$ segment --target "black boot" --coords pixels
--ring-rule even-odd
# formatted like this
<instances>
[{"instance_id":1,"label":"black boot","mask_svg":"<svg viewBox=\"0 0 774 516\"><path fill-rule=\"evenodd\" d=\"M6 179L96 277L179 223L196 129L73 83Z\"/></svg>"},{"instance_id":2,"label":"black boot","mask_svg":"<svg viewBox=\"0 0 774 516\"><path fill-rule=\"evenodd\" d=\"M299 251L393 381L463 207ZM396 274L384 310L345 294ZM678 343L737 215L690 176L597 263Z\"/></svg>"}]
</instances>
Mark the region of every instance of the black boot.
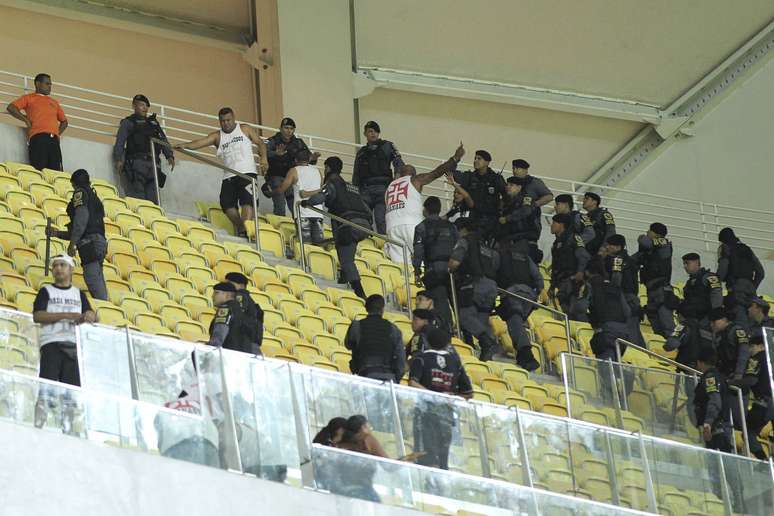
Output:
<instances>
[{"instance_id":1,"label":"black boot","mask_svg":"<svg viewBox=\"0 0 774 516\"><path fill-rule=\"evenodd\" d=\"M481 351L479 359L484 362L492 360L493 356L500 351L500 347L498 343L487 336L479 336L479 342L481 349Z\"/></svg>"},{"instance_id":2,"label":"black boot","mask_svg":"<svg viewBox=\"0 0 774 516\"><path fill-rule=\"evenodd\" d=\"M530 347L524 347L518 348L516 356L516 362L518 366L530 372L537 370L540 366L539 362L535 358Z\"/></svg>"}]
</instances>

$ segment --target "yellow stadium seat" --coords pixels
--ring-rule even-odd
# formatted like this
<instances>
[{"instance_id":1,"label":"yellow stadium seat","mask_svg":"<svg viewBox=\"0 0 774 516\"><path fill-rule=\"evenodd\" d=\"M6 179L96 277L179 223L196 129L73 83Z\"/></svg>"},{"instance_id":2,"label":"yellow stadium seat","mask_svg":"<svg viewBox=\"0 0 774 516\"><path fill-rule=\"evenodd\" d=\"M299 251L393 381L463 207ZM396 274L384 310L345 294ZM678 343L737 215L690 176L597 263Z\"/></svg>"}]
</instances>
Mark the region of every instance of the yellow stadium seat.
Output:
<instances>
[{"instance_id":1,"label":"yellow stadium seat","mask_svg":"<svg viewBox=\"0 0 774 516\"><path fill-rule=\"evenodd\" d=\"M179 302L189 310L194 320L198 319L202 312L210 308L210 303L207 298L197 293L189 293L181 295Z\"/></svg>"},{"instance_id":2,"label":"yellow stadium seat","mask_svg":"<svg viewBox=\"0 0 774 516\"><path fill-rule=\"evenodd\" d=\"M493 377L490 376L482 379L480 384L482 389L490 392L490 393L496 390L509 390L509 386L507 382L499 378Z\"/></svg>"},{"instance_id":3,"label":"yellow stadium seat","mask_svg":"<svg viewBox=\"0 0 774 516\"><path fill-rule=\"evenodd\" d=\"M154 233L159 241L164 241L165 238L172 235L180 235L180 229L176 223L168 219L163 218L159 218L150 222L148 226L150 230Z\"/></svg>"},{"instance_id":4,"label":"yellow stadium seat","mask_svg":"<svg viewBox=\"0 0 774 516\"><path fill-rule=\"evenodd\" d=\"M318 333L312 340L313 343L318 346L322 354L330 358L334 352L342 350L341 344L338 338L333 335L325 333Z\"/></svg>"},{"instance_id":5,"label":"yellow stadium seat","mask_svg":"<svg viewBox=\"0 0 774 516\"><path fill-rule=\"evenodd\" d=\"M121 301L120 307L124 312L127 318L133 321L137 314L149 312L152 310L151 305L144 299L135 295L125 295Z\"/></svg>"},{"instance_id":6,"label":"yellow stadium seat","mask_svg":"<svg viewBox=\"0 0 774 516\"><path fill-rule=\"evenodd\" d=\"M161 283L165 282L169 277L180 277L179 271L175 262L170 260L153 260L150 265L149 269L155 273Z\"/></svg>"},{"instance_id":7,"label":"yellow stadium seat","mask_svg":"<svg viewBox=\"0 0 774 516\"><path fill-rule=\"evenodd\" d=\"M277 292L292 295L292 290L291 292L290 287L285 284L278 281L270 281L263 284L263 290L268 293L272 293Z\"/></svg>"},{"instance_id":8,"label":"yellow stadium seat","mask_svg":"<svg viewBox=\"0 0 774 516\"><path fill-rule=\"evenodd\" d=\"M495 402L492 396L489 392L479 389L473 388L473 399L484 402L493 403Z\"/></svg>"},{"instance_id":9,"label":"yellow stadium seat","mask_svg":"<svg viewBox=\"0 0 774 516\"><path fill-rule=\"evenodd\" d=\"M130 228L127 230L126 237L134 243L137 250L139 250L151 244L158 245L155 235L150 231L144 227L135 226Z\"/></svg>"},{"instance_id":10,"label":"yellow stadium seat","mask_svg":"<svg viewBox=\"0 0 774 516\"><path fill-rule=\"evenodd\" d=\"M241 264L245 274L250 275L256 267L263 267L267 266L263 259L262 255L254 249L243 247L232 251L231 255L235 260Z\"/></svg>"},{"instance_id":11,"label":"yellow stadium seat","mask_svg":"<svg viewBox=\"0 0 774 516\"><path fill-rule=\"evenodd\" d=\"M15 294L13 301L17 306L19 310L24 312L31 313L33 310L33 304L35 299L37 295L37 291L30 289L18 289Z\"/></svg>"},{"instance_id":12,"label":"yellow stadium seat","mask_svg":"<svg viewBox=\"0 0 774 516\"><path fill-rule=\"evenodd\" d=\"M103 306L96 309L97 320L102 324L113 326L122 327L129 323L125 316L124 311L117 307L107 306Z\"/></svg>"},{"instance_id":13,"label":"yellow stadium seat","mask_svg":"<svg viewBox=\"0 0 774 516\"><path fill-rule=\"evenodd\" d=\"M306 255L308 265L311 272L327 280L332 281L337 278L337 271L336 258L330 253L321 249L308 249Z\"/></svg>"},{"instance_id":14,"label":"yellow stadium seat","mask_svg":"<svg viewBox=\"0 0 774 516\"><path fill-rule=\"evenodd\" d=\"M224 256L219 258L217 262L213 265L213 269L215 273L217 279L224 280L226 275L231 272L235 272L242 273L242 268L240 264L236 261L228 257Z\"/></svg>"},{"instance_id":15,"label":"yellow stadium seat","mask_svg":"<svg viewBox=\"0 0 774 516\"><path fill-rule=\"evenodd\" d=\"M9 192L22 191L22 187L18 180L14 177L6 176L2 175L4 176L0 176L0 198L5 199Z\"/></svg>"},{"instance_id":16,"label":"yellow stadium seat","mask_svg":"<svg viewBox=\"0 0 774 516\"><path fill-rule=\"evenodd\" d=\"M524 384L521 389L521 394L530 401L535 410L541 411L544 404L550 401L550 397L547 390L543 387L536 384Z\"/></svg>"},{"instance_id":17,"label":"yellow stadium seat","mask_svg":"<svg viewBox=\"0 0 774 516\"><path fill-rule=\"evenodd\" d=\"M215 276L211 269L197 266L187 266L185 269L185 276L193 282L197 287L200 293L204 293L206 285L215 280Z\"/></svg>"},{"instance_id":18,"label":"yellow stadium seat","mask_svg":"<svg viewBox=\"0 0 774 516\"><path fill-rule=\"evenodd\" d=\"M160 315L168 328L173 331L177 323L181 321L190 320L191 316L189 311L185 307L172 302L161 304L155 312Z\"/></svg>"},{"instance_id":19,"label":"yellow stadium seat","mask_svg":"<svg viewBox=\"0 0 774 516\"><path fill-rule=\"evenodd\" d=\"M11 259L4 256L0 256L0 271L15 274L16 272L13 261Z\"/></svg>"},{"instance_id":20,"label":"yellow stadium seat","mask_svg":"<svg viewBox=\"0 0 774 516\"><path fill-rule=\"evenodd\" d=\"M184 251L174 257L174 261L178 264L178 269L185 271L188 266L208 267L206 257L196 251L192 250L190 251Z\"/></svg>"},{"instance_id":21,"label":"yellow stadium seat","mask_svg":"<svg viewBox=\"0 0 774 516\"><path fill-rule=\"evenodd\" d=\"M132 289L128 282L118 279L111 278L105 280L109 298L113 304L120 305L125 295L132 295Z\"/></svg>"},{"instance_id":22,"label":"yellow stadium seat","mask_svg":"<svg viewBox=\"0 0 774 516\"><path fill-rule=\"evenodd\" d=\"M136 314L133 320L135 325L143 332L153 334L157 334L166 330L163 320L156 314L148 312L149 313L140 313Z\"/></svg>"},{"instance_id":23,"label":"yellow stadium seat","mask_svg":"<svg viewBox=\"0 0 774 516\"><path fill-rule=\"evenodd\" d=\"M26 167L17 169L15 176L19 181L23 188L28 189L31 184L39 182L46 182L44 174L33 167L25 166Z\"/></svg>"},{"instance_id":24,"label":"yellow stadium seat","mask_svg":"<svg viewBox=\"0 0 774 516\"><path fill-rule=\"evenodd\" d=\"M162 209L154 204L153 204L148 201L149 204L142 204L137 206L134 211L140 216L146 226L150 226L153 222L158 220L164 218L164 213ZM179 227L175 222L175 226Z\"/></svg>"},{"instance_id":25,"label":"yellow stadium seat","mask_svg":"<svg viewBox=\"0 0 774 516\"><path fill-rule=\"evenodd\" d=\"M173 258L168 248L159 244L154 242L146 244L143 248L138 251L138 255L144 267L149 268L154 260L161 260L172 261Z\"/></svg>"},{"instance_id":26,"label":"yellow stadium seat","mask_svg":"<svg viewBox=\"0 0 774 516\"><path fill-rule=\"evenodd\" d=\"M282 234L276 229L262 225L259 230L260 236L260 248L263 253L269 252L280 258L284 258L285 254L285 246ZM251 224L248 228L248 235L254 238L254 229ZM250 228L253 228L252 235L250 235Z\"/></svg>"},{"instance_id":27,"label":"yellow stadium seat","mask_svg":"<svg viewBox=\"0 0 774 516\"><path fill-rule=\"evenodd\" d=\"M199 322L201 322L204 326L208 328L215 314L215 308L211 308L202 311L199 317Z\"/></svg>"},{"instance_id":28,"label":"yellow stadium seat","mask_svg":"<svg viewBox=\"0 0 774 516\"><path fill-rule=\"evenodd\" d=\"M324 320L329 321L337 320L346 317L344 313L340 308L333 306L326 306L322 305L317 308L316 314Z\"/></svg>"},{"instance_id":29,"label":"yellow stadium seat","mask_svg":"<svg viewBox=\"0 0 774 516\"><path fill-rule=\"evenodd\" d=\"M23 185L25 189L31 193L38 207L42 207L43 201L48 198L58 198L55 189L48 183L41 181L33 181L26 185Z\"/></svg>"},{"instance_id":30,"label":"yellow stadium seat","mask_svg":"<svg viewBox=\"0 0 774 516\"><path fill-rule=\"evenodd\" d=\"M66 213L66 210L68 203L62 199L55 197L48 197L50 198L45 198L40 202L40 206L43 210L46 216L53 219L62 214Z\"/></svg>"},{"instance_id":31,"label":"yellow stadium seat","mask_svg":"<svg viewBox=\"0 0 774 516\"><path fill-rule=\"evenodd\" d=\"M274 328L273 334L278 338L284 343L286 348L289 344L299 342L303 340L303 336L298 329L283 323L279 325Z\"/></svg>"},{"instance_id":32,"label":"yellow stadium seat","mask_svg":"<svg viewBox=\"0 0 774 516\"><path fill-rule=\"evenodd\" d=\"M197 223L190 223L186 229L181 228L186 236L194 243L213 241L217 240L215 233L212 229Z\"/></svg>"},{"instance_id":33,"label":"yellow stadium seat","mask_svg":"<svg viewBox=\"0 0 774 516\"><path fill-rule=\"evenodd\" d=\"M267 306L268 307L262 307L264 312L264 325L267 330L273 331L274 328L280 325L285 324L285 320L284 315L281 311L275 309Z\"/></svg>"},{"instance_id":34,"label":"yellow stadium seat","mask_svg":"<svg viewBox=\"0 0 774 516\"><path fill-rule=\"evenodd\" d=\"M251 295L255 303L262 307L268 307L272 305L272 301L271 297L267 294L260 291L250 290Z\"/></svg>"},{"instance_id":35,"label":"yellow stadium seat","mask_svg":"<svg viewBox=\"0 0 774 516\"><path fill-rule=\"evenodd\" d=\"M542 412L544 413L561 417L567 417L567 411L566 407L558 403L552 401L548 401L543 404L542 408Z\"/></svg>"},{"instance_id":36,"label":"yellow stadium seat","mask_svg":"<svg viewBox=\"0 0 774 516\"><path fill-rule=\"evenodd\" d=\"M163 305L172 301L170 294L166 290L150 286L142 289L141 293L141 297L145 298L150 303L153 310L157 312L161 307Z\"/></svg>"},{"instance_id":37,"label":"yellow stadium seat","mask_svg":"<svg viewBox=\"0 0 774 516\"><path fill-rule=\"evenodd\" d=\"M0 214L0 230L4 231L8 231L15 232L22 235L22 240L26 229L23 221L17 217L11 214Z\"/></svg>"},{"instance_id":38,"label":"yellow stadium seat","mask_svg":"<svg viewBox=\"0 0 774 516\"><path fill-rule=\"evenodd\" d=\"M274 267L265 264L263 265L256 265L253 269L251 275L252 279L259 288L263 288L266 283L270 281L279 281L279 275Z\"/></svg>"},{"instance_id":39,"label":"yellow stadium seat","mask_svg":"<svg viewBox=\"0 0 774 516\"><path fill-rule=\"evenodd\" d=\"M123 234L122 233L121 227L114 223L109 218L105 217L103 221L105 228L106 235L111 235L109 236L115 235L119 236ZM108 236L108 241L110 238Z\"/></svg>"},{"instance_id":40,"label":"yellow stadium seat","mask_svg":"<svg viewBox=\"0 0 774 516\"><path fill-rule=\"evenodd\" d=\"M208 331L202 324L192 320L180 320L175 326L175 332L184 340L194 342L204 340L204 341L208 340Z\"/></svg>"},{"instance_id":41,"label":"yellow stadium seat","mask_svg":"<svg viewBox=\"0 0 774 516\"><path fill-rule=\"evenodd\" d=\"M110 261L121 271L122 277L128 277L128 272L134 268L141 267L139 259L134 253L116 252L110 254Z\"/></svg>"},{"instance_id":42,"label":"yellow stadium seat","mask_svg":"<svg viewBox=\"0 0 774 516\"><path fill-rule=\"evenodd\" d=\"M179 277L169 277L163 284L166 289L170 292L175 300L179 302L183 296L190 294L198 295L198 292L193 282L187 278Z\"/></svg>"},{"instance_id":43,"label":"yellow stadium seat","mask_svg":"<svg viewBox=\"0 0 774 516\"><path fill-rule=\"evenodd\" d=\"M209 207L207 211L207 220L216 227L225 230L231 235L235 235L234 226L228 218L223 212L220 207Z\"/></svg>"},{"instance_id":44,"label":"yellow stadium seat","mask_svg":"<svg viewBox=\"0 0 774 516\"><path fill-rule=\"evenodd\" d=\"M207 258L210 265L214 265L221 257L228 257L228 252L224 245L217 242L201 242L197 247L199 251Z\"/></svg>"},{"instance_id":45,"label":"yellow stadium seat","mask_svg":"<svg viewBox=\"0 0 774 516\"><path fill-rule=\"evenodd\" d=\"M26 225L36 224L39 223L45 225L46 221L46 215L44 211L39 208L35 206L28 206L24 205L18 210L17 215L23 220Z\"/></svg>"},{"instance_id":46,"label":"yellow stadium seat","mask_svg":"<svg viewBox=\"0 0 774 516\"><path fill-rule=\"evenodd\" d=\"M339 305L349 320L356 320L354 319L365 317L366 313L363 300L356 298L350 298L348 297L339 299Z\"/></svg>"},{"instance_id":47,"label":"yellow stadium seat","mask_svg":"<svg viewBox=\"0 0 774 516\"><path fill-rule=\"evenodd\" d=\"M106 199L101 199L106 213L110 218L115 219L116 214L123 212L130 212L125 200L120 198L104 198Z\"/></svg>"},{"instance_id":48,"label":"yellow stadium seat","mask_svg":"<svg viewBox=\"0 0 774 516\"><path fill-rule=\"evenodd\" d=\"M5 196L5 201L8 205L12 213L18 215L22 208L36 208L36 205L31 194L25 191L18 190L20 191L8 191Z\"/></svg>"},{"instance_id":49,"label":"yellow stadium seat","mask_svg":"<svg viewBox=\"0 0 774 516\"><path fill-rule=\"evenodd\" d=\"M108 181L100 179L92 179L91 182L92 186L96 191L100 198L107 197L118 197L118 193L117 188L113 184Z\"/></svg>"},{"instance_id":50,"label":"yellow stadium seat","mask_svg":"<svg viewBox=\"0 0 774 516\"><path fill-rule=\"evenodd\" d=\"M128 234L129 230L134 227L144 227L141 218L137 215L129 211L121 211L116 213L111 217L115 223L121 227L123 234Z\"/></svg>"},{"instance_id":51,"label":"yellow stadium seat","mask_svg":"<svg viewBox=\"0 0 774 516\"><path fill-rule=\"evenodd\" d=\"M593 423L604 426L609 426L609 422L606 414L598 410L586 409L581 414L579 419L588 422Z\"/></svg>"},{"instance_id":52,"label":"yellow stadium seat","mask_svg":"<svg viewBox=\"0 0 774 516\"><path fill-rule=\"evenodd\" d=\"M326 333L325 321L321 318L310 314L311 315L301 315L296 322L296 326L303 334L307 339L312 340L318 335L322 335Z\"/></svg>"},{"instance_id":53,"label":"yellow stadium seat","mask_svg":"<svg viewBox=\"0 0 774 516\"><path fill-rule=\"evenodd\" d=\"M261 346L261 350L265 357L274 357L276 354L285 352L278 340L274 337L265 335L262 342Z\"/></svg>"},{"instance_id":54,"label":"yellow stadium seat","mask_svg":"<svg viewBox=\"0 0 774 516\"><path fill-rule=\"evenodd\" d=\"M28 265L39 263L41 260L35 250L28 247L12 247L8 255L13 261L18 272L23 272Z\"/></svg>"},{"instance_id":55,"label":"yellow stadium seat","mask_svg":"<svg viewBox=\"0 0 774 516\"><path fill-rule=\"evenodd\" d=\"M9 230L4 230L0 229L0 244L2 244L3 249L5 252L9 252L11 248L18 247L25 247L27 244L23 233L15 231Z\"/></svg>"}]
</instances>

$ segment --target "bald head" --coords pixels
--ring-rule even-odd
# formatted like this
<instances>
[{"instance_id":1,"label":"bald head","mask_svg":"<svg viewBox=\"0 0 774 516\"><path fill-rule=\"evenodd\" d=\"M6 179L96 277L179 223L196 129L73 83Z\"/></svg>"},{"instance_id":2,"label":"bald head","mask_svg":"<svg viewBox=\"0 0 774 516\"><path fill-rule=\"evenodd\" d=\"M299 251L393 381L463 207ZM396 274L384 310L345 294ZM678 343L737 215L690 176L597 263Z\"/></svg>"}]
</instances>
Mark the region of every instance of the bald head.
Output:
<instances>
[{"instance_id":1,"label":"bald head","mask_svg":"<svg viewBox=\"0 0 774 516\"><path fill-rule=\"evenodd\" d=\"M403 164L405 165L401 166L398 172L400 177L409 176L415 176L416 174L416 170L414 166L413 165Z\"/></svg>"}]
</instances>

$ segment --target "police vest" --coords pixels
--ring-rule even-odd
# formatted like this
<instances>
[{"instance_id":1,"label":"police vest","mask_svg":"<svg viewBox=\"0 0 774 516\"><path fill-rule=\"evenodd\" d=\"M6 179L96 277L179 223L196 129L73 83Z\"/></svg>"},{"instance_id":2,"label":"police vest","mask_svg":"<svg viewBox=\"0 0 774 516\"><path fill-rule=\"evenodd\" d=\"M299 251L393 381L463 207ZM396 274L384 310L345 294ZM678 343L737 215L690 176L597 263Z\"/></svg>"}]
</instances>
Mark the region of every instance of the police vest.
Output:
<instances>
[{"instance_id":1,"label":"police vest","mask_svg":"<svg viewBox=\"0 0 774 516\"><path fill-rule=\"evenodd\" d=\"M360 184L364 185L373 184L389 184L393 178L391 167L391 161L388 148L391 144L388 142L380 139L375 144L363 146L356 157L356 166L360 175Z\"/></svg>"},{"instance_id":2,"label":"police vest","mask_svg":"<svg viewBox=\"0 0 774 516\"><path fill-rule=\"evenodd\" d=\"M745 330L740 326L732 322L721 332L717 335L717 367L719 371L727 377L733 375L735 371L740 343L749 344L749 339Z\"/></svg>"},{"instance_id":3,"label":"police vest","mask_svg":"<svg viewBox=\"0 0 774 516\"><path fill-rule=\"evenodd\" d=\"M665 238L657 237L652 239L653 248L648 250L644 255L644 259L641 271L641 278L643 283L648 283L654 280L662 279L667 283L671 282L672 266L672 245L670 241Z\"/></svg>"},{"instance_id":4,"label":"police vest","mask_svg":"<svg viewBox=\"0 0 774 516\"><path fill-rule=\"evenodd\" d=\"M73 192L73 196L67 207L67 214L71 221L68 225L70 228L74 217L75 208L85 205L87 207L89 215L87 224L84 235L97 234L105 235L104 219L105 213L103 205L96 192L93 188L88 189L80 187Z\"/></svg>"},{"instance_id":5,"label":"police vest","mask_svg":"<svg viewBox=\"0 0 774 516\"><path fill-rule=\"evenodd\" d=\"M220 323L228 324L229 330L227 335L222 345L223 348L242 352L251 352L252 345L255 341L253 337L247 329L246 326L242 308L236 299L232 299L216 307L216 315L210 325L210 333L211 335L215 324Z\"/></svg>"},{"instance_id":6,"label":"police vest","mask_svg":"<svg viewBox=\"0 0 774 516\"><path fill-rule=\"evenodd\" d=\"M498 287L506 289L513 285L525 285L534 288L533 279L530 273L530 259L526 254L516 251L511 245L509 247L501 251L500 256L501 261L497 277Z\"/></svg>"},{"instance_id":7,"label":"police vest","mask_svg":"<svg viewBox=\"0 0 774 516\"><path fill-rule=\"evenodd\" d=\"M637 271L632 260L625 251L618 255L609 255L605 257L606 269L609 274L620 272L622 277L621 288L624 293L637 295L639 291Z\"/></svg>"},{"instance_id":8,"label":"police vest","mask_svg":"<svg viewBox=\"0 0 774 516\"><path fill-rule=\"evenodd\" d=\"M577 260L575 251L579 241L582 245L582 240L580 236L574 234L570 231L565 231L563 235L555 240L552 246L552 277L561 278L575 274L577 267Z\"/></svg>"},{"instance_id":9,"label":"police vest","mask_svg":"<svg viewBox=\"0 0 774 516\"><path fill-rule=\"evenodd\" d=\"M570 214L572 218L572 222L573 226L572 228L575 233L581 235L584 231L587 226L592 224L588 217L577 210L573 210Z\"/></svg>"},{"instance_id":10,"label":"police vest","mask_svg":"<svg viewBox=\"0 0 774 516\"><path fill-rule=\"evenodd\" d=\"M481 255L481 247L479 241L478 236L474 234L468 234L467 236L463 237L468 243L466 254L461 263L459 269L459 273L466 278L479 278L483 276L483 271Z\"/></svg>"},{"instance_id":11,"label":"police vest","mask_svg":"<svg viewBox=\"0 0 774 516\"><path fill-rule=\"evenodd\" d=\"M481 269L484 276L490 279L494 280L497 278L496 255L496 251L490 247L484 246L480 246Z\"/></svg>"},{"instance_id":12,"label":"police vest","mask_svg":"<svg viewBox=\"0 0 774 516\"><path fill-rule=\"evenodd\" d=\"M393 329L391 323L378 315L368 315L367 317L359 321L360 337L356 350L357 360L357 371L362 374L365 370L390 372L394 352L391 338Z\"/></svg>"},{"instance_id":13,"label":"police vest","mask_svg":"<svg viewBox=\"0 0 774 516\"><path fill-rule=\"evenodd\" d=\"M705 420L707 407L709 400L709 395L713 393L719 393L722 401L722 408L715 421L712 427L717 427L719 423L727 421L729 412L726 380L718 370L711 369L703 374L695 390L694 404L698 427L703 425Z\"/></svg>"},{"instance_id":14,"label":"police vest","mask_svg":"<svg viewBox=\"0 0 774 516\"><path fill-rule=\"evenodd\" d=\"M455 235L455 231L452 223L437 217L436 219L428 219L424 220L426 238L425 239L425 261L428 263L444 261L448 261L451 256L452 251L456 243Z\"/></svg>"},{"instance_id":15,"label":"police vest","mask_svg":"<svg viewBox=\"0 0 774 516\"><path fill-rule=\"evenodd\" d=\"M134 157L148 157L151 153L150 138L159 138L161 134L160 131L160 126L156 118L156 113L144 118L136 115L132 115L124 118L133 124L126 142L126 156L128 160ZM156 157L161 151L160 146L156 145Z\"/></svg>"},{"instance_id":16,"label":"police vest","mask_svg":"<svg viewBox=\"0 0 774 516\"><path fill-rule=\"evenodd\" d=\"M262 330L263 316L263 310L255 303L247 289L237 290L236 299L242 311L244 330L252 342L259 342L262 336L257 333Z\"/></svg>"},{"instance_id":17,"label":"police vest","mask_svg":"<svg viewBox=\"0 0 774 516\"><path fill-rule=\"evenodd\" d=\"M697 274L690 276L683 289L683 301L681 305L681 313L688 317L700 319L707 315L711 309L711 302L710 297L711 289L709 285L705 284L705 278L710 272L702 268Z\"/></svg>"},{"instance_id":18,"label":"police vest","mask_svg":"<svg viewBox=\"0 0 774 516\"><path fill-rule=\"evenodd\" d=\"M480 216L493 217L499 213L499 200L502 190L502 178L489 168L486 173L482 175L474 171L466 173L467 181L462 182L462 186L468 191L474 202L475 207L471 214Z\"/></svg>"},{"instance_id":19,"label":"police vest","mask_svg":"<svg viewBox=\"0 0 774 516\"><path fill-rule=\"evenodd\" d=\"M622 290L608 281L598 277L591 282L591 319L594 323L599 324L610 322L626 323L626 315L623 306Z\"/></svg>"},{"instance_id":20,"label":"police vest","mask_svg":"<svg viewBox=\"0 0 774 516\"><path fill-rule=\"evenodd\" d=\"M593 225L595 236L591 241L586 244L586 246L590 254L595 255L603 245L605 240L607 220L611 216L606 208L599 208L589 215Z\"/></svg>"},{"instance_id":21,"label":"police vest","mask_svg":"<svg viewBox=\"0 0 774 516\"><path fill-rule=\"evenodd\" d=\"M766 400L770 399L772 395L771 386L768 375L767 357L764 350L750 357L745 372L745 376L753 376L757 377L756 383L750 388L756 400Z\"/></svg>"},{"instance_id":22,"label":"police vest","mask_svg":"<svg viewBox=\"0 0 774 516\"><path fill-rule=\"evenodd\" d=\"M748 246L740 242L730 245L729 270L729 279L734 280L744 279L752 281L754 276L754 269L753 252Z\"/></svg>"},{"instance_id":23,"label":"police vest","mask_svg":"<svg viewBox=\"0 0 774 516\"><path fill-rule=\"evenodd\" d=\"M503 211L503 216L507 216L515 211L525 207L530 207L531 211L530 215L519 220L511 221L506 224L504 229L508 234L533 241L539 239L541 229L540 220L540 209L532 205L533 200L531 197L519 195L514 200L514 202L507 204Z\"/></svg>"},{"instance_id":24,"label":"police vest","mask_svg":"<svg viewBox=\"0 0 774 516\"><path fill-rule=\"evenodd\" d=\"M340 176L330 180L335 189L336 195L332 205L329 206L329 211L333 214L348 220L359 218L365 219L370 221L371 217L371 211L365 203L362 198L357 187L352 184L345 182Z\"/></svg>"}]
</instances>

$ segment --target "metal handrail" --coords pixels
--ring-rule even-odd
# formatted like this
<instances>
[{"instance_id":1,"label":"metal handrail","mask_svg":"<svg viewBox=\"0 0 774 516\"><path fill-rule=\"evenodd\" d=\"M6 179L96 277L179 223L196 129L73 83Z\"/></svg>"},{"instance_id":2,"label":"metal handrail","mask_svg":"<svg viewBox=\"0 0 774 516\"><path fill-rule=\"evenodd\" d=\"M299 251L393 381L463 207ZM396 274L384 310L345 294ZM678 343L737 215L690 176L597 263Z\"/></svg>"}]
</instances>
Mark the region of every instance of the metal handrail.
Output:
<instances>
[{"instance_id":1,"label":"metal handrail","mask_svg":"<svg viewBox=\"0 0 774 516\"><path fill-rule=\"evenodd\" d=\"M260 243L259 224L259 218L257 202L258 189L256 178L244 173L239 172L216 161L205 157L183 147L174 148L174 149L194 159L232 174L250 182L252 187L253 210L255 230L255 246L257 251L261 251ZM154 177L154 181L159 205L161 208L161 199L158 175L158 167L156 159L155 145L161 145L169 149L173 149L172 145L165 141L154 137L150 137L151 149L151 160L153 165Z\"/></svg>"},{"instance_id":2,"label":"metal handrail","mask_svg":"<svg viewBox=\"0 0 774 516\"><path fill-rule=\"evenodd\" d=\"M327 211L319 209L313 206L305 206L305 208L343 224L352 227L369 235L375 237L402 248L404 266L403 270L407 299L407 309L409 318L412 317L410 280L409 275L409 254L407 245L363 226L361 226ZM303 233L300 226L301 222L300 209L301 201L297 200L295 204L295 210L302 266L304 267L305 272L309 272L305 252L303 238Z\"/></svg>"},{"instance_id":3,"label":"metal handrail","mask_svg":"<svg viewBox=\"0 0 774 516\"><path fill-rule=\"evenodd\" d=\"M617 359L618 363L622 364L622 355L619 343L624 343L626 346L648 355L656 359L664 362L677 368L686 371L691 376L699 376L703 374L701 371L662 356L646 348L637 345L623 339L618 338L615 342ZM748 457L751 455L747 431L746 414L743 392L739 387L732 385L728 385L729 389L735 392L737 397L737 402L740 410L742 431L743 435L743 442L745 446L745 452Z\"/></svg>"}]
</instances>

